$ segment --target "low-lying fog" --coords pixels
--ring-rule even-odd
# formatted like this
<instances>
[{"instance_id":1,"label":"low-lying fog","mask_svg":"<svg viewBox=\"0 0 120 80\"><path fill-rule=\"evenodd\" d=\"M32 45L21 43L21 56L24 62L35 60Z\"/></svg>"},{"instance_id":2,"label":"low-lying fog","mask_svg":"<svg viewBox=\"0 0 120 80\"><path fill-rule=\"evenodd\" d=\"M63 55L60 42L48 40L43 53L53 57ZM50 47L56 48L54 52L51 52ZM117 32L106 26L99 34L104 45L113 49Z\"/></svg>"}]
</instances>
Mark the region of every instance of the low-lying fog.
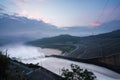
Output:
<instances>
[{"instance_id":1,"label":"low-lying fog","mask_svg":"<svg viewBox=\"0 0 120 80\"><path fill-rule=\"evenodd\" d=\"M1 47L0 46L0 51L1 49L4 53L5 54L6 49L8 54L11 58L14 57L15 57L22 61L22 62L27 63L35 63L33 64L39 63L39 65L59 75L61 74L61 70L63 67L68 68L70 68L70 64L76 64L80 66L81 68L90 70L91 71L97 76L97 80L120 80L120 74L116 73L115 72L102 67L90 64L77 62L63 59L58 58L50 57L45 58L45 55L61 55L61 51L53 49L49 49L45 48L43 49L39 47L30 46L21 44L12 44L10 45L5 46Z\"/></svg>"},{"instance_id":2,"label":"low-lying fog","mask_svg":"<svg viewBox=\"0 0 120 80\"><path fill-rule=\"evenodd\" d=\"M8 53L9 57L13 58L14 57L19 60L24 62L26 60L34 60L40 58L44 58L45 56L54 55L60 55L61 53L61 51L55 49L43 48L31 46L26 45L22 44L12 44L8 45L0 47L0 50L4 52L5 55L7 50L7 55Z\"/></svg>"}]
</instances>

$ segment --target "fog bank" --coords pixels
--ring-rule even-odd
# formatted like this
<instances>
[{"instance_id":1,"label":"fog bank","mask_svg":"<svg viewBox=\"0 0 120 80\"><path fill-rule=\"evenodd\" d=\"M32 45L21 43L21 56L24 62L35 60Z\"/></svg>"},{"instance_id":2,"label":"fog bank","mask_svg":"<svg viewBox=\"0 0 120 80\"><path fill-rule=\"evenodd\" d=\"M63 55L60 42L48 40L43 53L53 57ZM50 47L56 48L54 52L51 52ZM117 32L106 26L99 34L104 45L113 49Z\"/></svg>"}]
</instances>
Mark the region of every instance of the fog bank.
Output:
<instances>
[{"instance_id":1,"label":"fog bank","mask_svg":"<svg viewBox=\"0 0 120 80\"><path fill-rule=\"evenodd\" d=\"M29 59L29 61L43 58L47 55L47 56L50 55L60 55L61 53L61 51L53 49L43 48L45 49L38 47L31 46L20 44L12 44L8 45L0 47L0 50L4 52L5 55L7 50L7 54L8 54L10 58L14 58L14 57L23 62L26 61L28 61Z\"/></svg>"}]
</instances>

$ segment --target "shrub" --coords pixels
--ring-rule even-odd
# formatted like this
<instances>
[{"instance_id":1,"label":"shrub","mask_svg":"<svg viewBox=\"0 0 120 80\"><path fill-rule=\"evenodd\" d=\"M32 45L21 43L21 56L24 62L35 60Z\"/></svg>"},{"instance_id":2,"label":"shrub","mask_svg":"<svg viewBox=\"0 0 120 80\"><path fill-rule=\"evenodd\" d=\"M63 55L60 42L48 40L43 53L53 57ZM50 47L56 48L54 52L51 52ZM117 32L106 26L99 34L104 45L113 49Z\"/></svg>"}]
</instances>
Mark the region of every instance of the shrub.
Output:
<instances>
[{"instance_id":1,"label":"shrub","mask_svg":"<svg viewBox=\"0 0 120 80\"><path fill-rule=\"evenodd\" d=\"M62 77L66 80L95 80L96 78L96 76L91 72L86 69L82 69L77 65L71 64L71 70L63 68L62 71Z\"/></svg>"}]
</instances>

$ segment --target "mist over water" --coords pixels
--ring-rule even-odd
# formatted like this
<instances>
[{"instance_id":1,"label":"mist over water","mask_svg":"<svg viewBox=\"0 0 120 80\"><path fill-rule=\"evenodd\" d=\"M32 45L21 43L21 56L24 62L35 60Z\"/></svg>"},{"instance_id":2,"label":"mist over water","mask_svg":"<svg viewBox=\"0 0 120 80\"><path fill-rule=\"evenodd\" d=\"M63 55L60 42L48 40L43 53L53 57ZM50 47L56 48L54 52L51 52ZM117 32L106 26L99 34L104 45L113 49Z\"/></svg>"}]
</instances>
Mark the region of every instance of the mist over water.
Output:
<instances>
[{"instance_id":1,"label":"mist over water","mask_svg":"<svg viewBox=\"0 0 120 80\"><path fill-rule=\"evenodd\" d=\"M0 47L0 51L1 49L4 53L5 55L6 53L6 49L7 51L7 52L9 56L9 57L13 58L14 57L23 62L24 63L32 63L34 64L39 63L39 65L59 75L60 75L61 71L60 71L63 67L68 68L70 68L70 64L76 64L80 66L81 68L90 70L91 71L97 76L97 80L118 80L120 79L120 75L119 74L105 68L90 64L77 62L73 61L69 61L69 60L62 59L51 57L49 57L45 58L45 55L61 55L61 51L54 49L43 48L31 46L26 45L22 44L12 44L8 45Z\"/></svg>"},{"instance_id":2,"label":"mist over water","mask_svg":"<svg viewBox=\"0 0 120 80\"><path fill-rule=\"evenodd\" d=\"M61 51L53 49L43 48L31 46L26 45L22 44L12 44L8 45L0 47L0 50L4 52L5 55L7 50L7 54L8 54L10 58L15 58L23 62L27 60L28 61L29 60L30 61L38 59L45 58L45 55L48 55L46 56L51 55L60 55L61 53Z\"/></svg>"}]
</instances>

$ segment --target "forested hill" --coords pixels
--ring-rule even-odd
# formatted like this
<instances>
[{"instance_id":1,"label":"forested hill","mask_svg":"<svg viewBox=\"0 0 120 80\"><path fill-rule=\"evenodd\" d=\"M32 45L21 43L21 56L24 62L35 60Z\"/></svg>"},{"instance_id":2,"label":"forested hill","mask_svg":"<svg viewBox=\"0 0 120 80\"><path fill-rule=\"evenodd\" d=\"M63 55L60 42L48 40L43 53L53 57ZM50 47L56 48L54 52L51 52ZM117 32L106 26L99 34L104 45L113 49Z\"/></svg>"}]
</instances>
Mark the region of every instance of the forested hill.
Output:
<instances>
[{"instance_id":1,"label":"forested hill","mask_svg":"<svg viewBox=\"0 0 120 80\"><path fill-rule=\"evenodd\" d=\"M40 39L34 41L28 42L30 44L37 45L41 44L39 45L44 44L42 45L47 44L55 44L56 42L56 44L60 43L58 44L71 43L69 42L74 43L76 43L80 41L80 37L78 37L67 35L60 35L58 36L52 37Z\"/></svg>"},{"instance_id":2,"label":"forested hill","mask_svg":"<svg viewBox=\"0 0 120 80\"><path fill-rule=\"evenodd\" d=\"M120 54L120 30L115 30L117 31L114 31L107 33L96 35L84 37L78 37L67 35L62 35L54 37L40 39L26 43L28 44L36 46L44 46L44 47L49 44L49 48L51 44L52 48L54 48L53 45L53 44L57 45L58 44L62 44L66 45L71 44L69 45L74 45L74 44L79 46L79 49L75 52L73 53L75 54L69 54L69 56L82 58L87 58L102 57L113 55L118 54Z\"/></svg>"}]
</instances>

